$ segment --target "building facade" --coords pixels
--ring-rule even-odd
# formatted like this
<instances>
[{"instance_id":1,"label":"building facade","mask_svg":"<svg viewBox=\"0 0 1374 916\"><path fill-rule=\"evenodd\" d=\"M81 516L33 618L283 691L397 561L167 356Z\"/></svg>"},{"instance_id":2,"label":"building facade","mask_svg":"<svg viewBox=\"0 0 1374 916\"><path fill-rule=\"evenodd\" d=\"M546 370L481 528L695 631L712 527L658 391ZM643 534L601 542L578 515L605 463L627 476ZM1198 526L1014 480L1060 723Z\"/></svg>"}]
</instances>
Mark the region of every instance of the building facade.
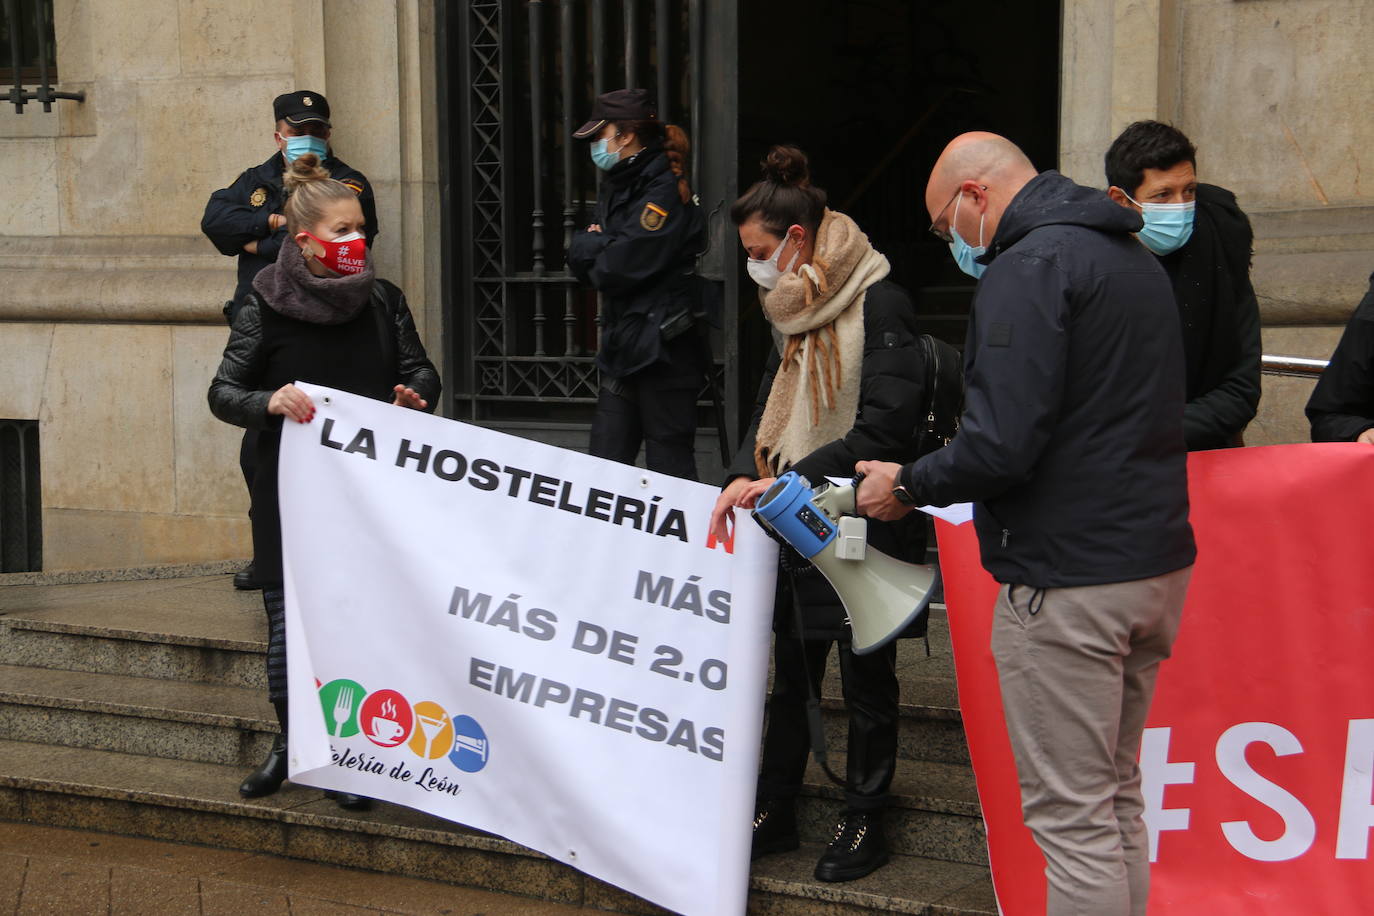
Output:
<instances>
[{"instance_id":1,"label":"building facade","mask_svg":"<svg viewBox=\"0 0 1374 916\"><path fill-rule=\"evenodd\" d=\"M0 541L20 525L39 532L43 570L196 562L250 555L246 493L237 466L238 432L210 417L204 396L228 333L220 309L233 288L234 266L198 232L207 196L273 152L271 98L299 87L329 96L337 155L370 177L378 203L377 270L406 290L427 346L445 375L445 414L578 447L595 395L596 298L568 280L561 265L568 234L586 218L596 187L585 149L566 140L596 92L634 82L657 91L665 118L684 125L694 139L693 182L713 232L698 271L720 289L724 322L714 341L727 435L738 433L767 342L725 213L769 143L793 139L812 152L815 177L890 257L932 328L957 341L969 290L925 228L921 191L933 152L958 130L988 126L1021 141L1038 164L1101 187L1101 154L1125 123L1148 116L1174 122L1198 144L1200 178L1233 189L1257 228L1255 271L1267 353L1326 358L1374 269L1374 186L1361 183L1374 149L1360 106L1374 94L1374 75L1361 53L1374 37L1374 6L1360 0L1013 0L987 4L975 30L958 1L772 4L753 0L139 0L20 0L17 9L50 8L57 87L85 98L0 106L0 451L8 429L36 430L35 454L9 447L39 486L25 520L23 499L0 499ZM1306 440L1306 380L1266 377L1260 416L1246 435L1249 445ZM714 410L702 400L703 457L714 449ZM0 56L0 94L13 82Z\"/></svg>"}]
</instances>

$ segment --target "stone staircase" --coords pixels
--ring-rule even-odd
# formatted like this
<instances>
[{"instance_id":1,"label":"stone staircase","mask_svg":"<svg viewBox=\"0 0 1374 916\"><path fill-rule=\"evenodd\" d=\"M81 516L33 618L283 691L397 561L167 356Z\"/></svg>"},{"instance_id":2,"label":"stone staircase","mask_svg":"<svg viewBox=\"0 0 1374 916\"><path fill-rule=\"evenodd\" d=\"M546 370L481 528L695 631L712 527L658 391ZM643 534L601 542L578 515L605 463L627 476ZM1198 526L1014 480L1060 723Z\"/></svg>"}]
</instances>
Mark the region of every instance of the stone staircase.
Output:
<instances>
[{"instance_id":1,"label":"stone staircase","mask_svg":"<svg viewBox=\"0 0 1374 916\"><path fill-rule=\"evenodd\" d=\"M265 625L258 593L235 593L225 575L173 579L0 586L0 818L289 856L323 863L431 879L617 912L657 913L659 908L513 843L404 808L378 803L370 812L344 812L312 788L289 784L268 799L244 800L235 791L244 772L262 759L276 726L264 690ZM920 641L903 641L899 657L903 694L899 765L888 831L895 853L892 863L861 881L826 886L812 879L812 870L842 803L840 792L813 765L799 811L804 848L754 863L749 912L761 914L853 914L875 912L964 916L995 915L982 823L957 709L947 630L942 608L932 617L931 658ZM823 699L833 763L842 770L844 720L838 678L831 675Z\"/></svg>"}]
</instances>

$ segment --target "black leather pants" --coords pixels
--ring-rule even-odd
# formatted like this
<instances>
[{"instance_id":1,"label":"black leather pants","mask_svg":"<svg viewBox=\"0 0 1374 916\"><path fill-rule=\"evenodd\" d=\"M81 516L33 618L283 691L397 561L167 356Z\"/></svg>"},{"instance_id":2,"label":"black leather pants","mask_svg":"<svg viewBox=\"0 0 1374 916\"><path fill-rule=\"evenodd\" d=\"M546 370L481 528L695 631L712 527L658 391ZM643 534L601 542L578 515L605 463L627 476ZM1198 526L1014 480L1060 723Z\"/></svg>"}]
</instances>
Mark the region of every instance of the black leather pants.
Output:
<instances>
[{"instance_id":1,"label":"black leather pants","mask_svg":"<svg viewBox=\"0 0 1374 916\"><path fill-rule=\"evenodd\" d=\"M263 601L268 623L268 650L266 658L266 667L269 690L269 699L274 703L286 701L288 693L284 599L284 590L278 586L263 589Z\"/></svg>"},{"instance_id":2,"label":"black leather pants","mask_svg":"<svg viewBox=\"0 0 1374 916\"><path fill-rule=\"evenodd\" d=\"M817 696L831 647L837 644L843 690L849 718L845 794L848 807L859 811L885 808L896 762L899 686L896 674L896 641L868 655L854 655L849 643L830 640L799 640L793 636L777 635L774 647L775 672L764 741L758 793L759 801L795 797L799 791L810 748L806 711L808 673Z\"/></svg>"}]
</instances>

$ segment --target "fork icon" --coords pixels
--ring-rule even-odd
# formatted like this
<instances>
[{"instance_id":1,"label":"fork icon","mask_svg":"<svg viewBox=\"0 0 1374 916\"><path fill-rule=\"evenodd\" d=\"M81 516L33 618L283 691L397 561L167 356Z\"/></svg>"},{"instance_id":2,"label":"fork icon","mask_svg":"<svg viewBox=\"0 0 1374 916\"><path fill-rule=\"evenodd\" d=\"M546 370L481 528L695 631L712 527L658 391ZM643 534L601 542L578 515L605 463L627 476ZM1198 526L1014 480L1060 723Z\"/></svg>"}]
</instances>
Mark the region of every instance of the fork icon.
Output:
<instances>
[{"instance_id":1,"label":"fork icon","mask_svg":"<svg viewBox=\"0 0 1374 916\"><path fill-rule=\"evenodd\" d=\"M355 698L354 690L348 688L343 688L337 693L334 709L335 728L332 734L342 738L342 731L350 719L353 709Z\"/></svg>"}]
</instances>

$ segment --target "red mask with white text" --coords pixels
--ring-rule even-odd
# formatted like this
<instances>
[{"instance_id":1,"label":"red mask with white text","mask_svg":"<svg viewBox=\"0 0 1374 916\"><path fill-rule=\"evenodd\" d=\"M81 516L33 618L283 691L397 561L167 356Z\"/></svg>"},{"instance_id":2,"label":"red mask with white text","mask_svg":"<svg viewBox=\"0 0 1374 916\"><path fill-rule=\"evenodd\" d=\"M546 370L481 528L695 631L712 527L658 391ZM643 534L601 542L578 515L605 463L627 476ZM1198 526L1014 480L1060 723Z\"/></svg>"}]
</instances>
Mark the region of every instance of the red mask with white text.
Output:
<instances>
[{"instance_id":1,"label":"red mask with white text","mask_svg":"<svg viewBox=\"0 0 1374 916\"><path fill-rule=\"evenodd\" d=\"M340 275L348 275L360 273L366 268L366 240L362 233L355 232L331 241L322 240L308 232L303 232L309 238L308 249L325 268Z\"/></svg>"}]
</instances>

